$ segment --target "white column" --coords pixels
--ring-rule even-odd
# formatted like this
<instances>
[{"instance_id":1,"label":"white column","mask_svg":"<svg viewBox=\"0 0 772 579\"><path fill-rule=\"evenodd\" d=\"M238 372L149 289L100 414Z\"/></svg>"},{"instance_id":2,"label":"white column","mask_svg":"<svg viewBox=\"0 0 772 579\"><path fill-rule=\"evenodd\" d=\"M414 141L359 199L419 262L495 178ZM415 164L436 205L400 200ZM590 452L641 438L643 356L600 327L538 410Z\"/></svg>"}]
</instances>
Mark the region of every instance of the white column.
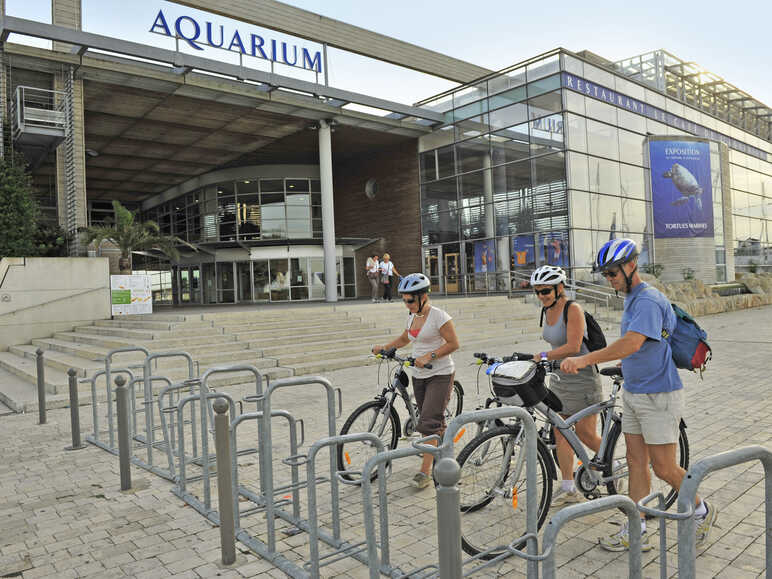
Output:
<instances>
[{"instance_id":1,"label":"white column","mask_svg":"<svg viewBox=\"0 0 772 579\"><path fill-rule=\"evenodd\" d=\"M337 278L335 232L333 193L332 158L331 141L331 126L326 120L319 120L319 159L321 190L322 218L325 286L325 301L330 302L336 302L338 298L337 291Z\"/></svg>"}]
</instances>

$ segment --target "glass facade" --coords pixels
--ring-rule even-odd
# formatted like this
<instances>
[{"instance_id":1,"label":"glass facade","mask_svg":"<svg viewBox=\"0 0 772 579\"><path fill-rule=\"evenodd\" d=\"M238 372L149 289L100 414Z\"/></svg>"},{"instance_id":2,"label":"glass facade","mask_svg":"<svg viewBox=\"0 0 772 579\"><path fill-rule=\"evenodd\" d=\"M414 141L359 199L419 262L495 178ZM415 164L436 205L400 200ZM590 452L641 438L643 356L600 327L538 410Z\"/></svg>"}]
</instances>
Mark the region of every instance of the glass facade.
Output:
<instances>
[{"instance_id":1,"label":"glass facade","mask_svg":"<svg viewBox=\"0 0 772 579\"><path fill-rule=\"evenodd\" d=\"M300 178L264 178L254 177L218 182L190 192L143 212L142 219L156 221L164 234L177 236L191 243L206 243L295 239L322 239L320 183L318 179Z\"/></svg>"},{"instance_id":2,"label":"glass facade","mask_svg":"<svg viewBox=\"0 0 772 579\"><path fill-rule=\"evenodd\" d=\"M420 104L444 114L447 124L419 140L422 238L426 271L436 286L446 283L445 291L464 291L463 282L472 286L476 275L530 270L546 262L572 269L572 277L589 280L593 258L604 241L621 236L634 238L642 248L641 264L655 261L650 176L646 143L648 135L726 135L729 148L729 174L723 171L719 143L710 143L717 280L726 280L726 245L732 243L737 270L772 268L772 166L759 139L739 130L635 83L562 52L519 65L490 78ZM613 96L566 88L565 73L614 89ZM731 185L732 240L725 240L721 185L726 178ZM631 98L641 105L640 114L629 110ZM461 277L458 285L449 279L450 272ZM488 258L489 247L494 249L493 264Z\"/></svg>"}]
</instances>

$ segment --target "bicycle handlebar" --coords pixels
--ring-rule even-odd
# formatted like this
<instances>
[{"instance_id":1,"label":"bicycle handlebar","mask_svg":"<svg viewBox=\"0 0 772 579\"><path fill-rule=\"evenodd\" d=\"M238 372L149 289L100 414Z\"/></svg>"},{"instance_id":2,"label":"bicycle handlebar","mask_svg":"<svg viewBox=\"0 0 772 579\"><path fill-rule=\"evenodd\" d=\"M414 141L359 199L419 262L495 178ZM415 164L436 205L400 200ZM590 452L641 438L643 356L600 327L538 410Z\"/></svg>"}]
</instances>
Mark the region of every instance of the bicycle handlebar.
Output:
<instances>
[{"instance_id":1,"label":"bicycle handlebar","mask_svg":"<svg viewBox=\"0 0 772 579\"><path fill-rule=\"evenodd\" d=\"M513 352L512 355L497 358L490 356L486 353L474 353L473 356L479 360L483 364L491 365L495 363L504 363L514 361L531 361L544 366L548 370L553 371L559 369L560 362L556 360L551 361L545 360L537 361L533 359L533 354L527 353Z\"/></svg>"},{"instance_id":2,"label":"bicycle handlebar","mask_svg":"<svg viewBox=\"0 0 772 579\"><path fill-rule=\"evenodd\" d=\"M396 355L396 348L392 348L388 350L381 349L379 353L374 356L379 359L385 358L388 359L393 359L407 367L415 366L415 357L407 357L403 358ZM425 364L423 368L427 369L431 369L434 367L430 364Z\"/></svg>"}]
</instances>

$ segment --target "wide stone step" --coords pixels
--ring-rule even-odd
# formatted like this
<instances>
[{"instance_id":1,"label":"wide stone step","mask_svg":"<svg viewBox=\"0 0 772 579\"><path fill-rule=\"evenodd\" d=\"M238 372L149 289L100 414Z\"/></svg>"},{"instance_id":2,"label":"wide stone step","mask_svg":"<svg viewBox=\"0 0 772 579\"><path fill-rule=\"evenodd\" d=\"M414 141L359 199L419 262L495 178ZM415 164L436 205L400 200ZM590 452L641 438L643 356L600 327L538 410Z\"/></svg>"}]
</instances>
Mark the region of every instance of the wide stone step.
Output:
<instances>
[{"instance_id":1,"label":"wide stone step","mask_svg":"<svg viewBox=\"0 0 772 579\"><path fill-rule=\"evenodd\" d=\"M169 321L137 320L126 320L115 319L111 320L98 320L93 325L104 327L117 327L129 329L164 331L187 331L210 328L214 325L211 321L204 322L200 321Z\"/></svg>"},{"instance_id":2,"label":"wide stone step","mask_svg":"<svg viewBox=\"0 0 772 579\"><path fill-rule=\"evenodd\" d=\"M32 341L34 346L47 350L59 351L92 360L103 360L111 348L100 347L96 345L79 343L66 340L60 340L52 338L38 339ZM187 352L196 359L202 359L214 352L227 354L248 349L248 343L233 341L214 344L204 344L193 346L189 345L181 349ZM127 352L117 354L113 357L115 361L136 363L144 360L144 355L140 352ZM156 353L162 350L151 349L151 353Z\"/></svg>"},{"instance_id":3,"label":"wide stone step","mask_svg":"<svg viewBox=\"0 0 772 579\"><path fill-rule=\"evenodd\" d=\"M98 361L69 354L55 351L48 351L43 354L44 366L46 373L49 367L66 373L71 368L76 369L78 377L84 377L92 375L96 371L104 368L104 364ZM37 347L34 345L19 345L9 347L9 352L21 357L30 359L35 363L37 357L36 353Z\"/></svg>"},{"instance_id":4,"label":"wide stone step","mask_svg":"<svg viewBox=\"0 0 772 579\"><path fill-rule=\"evenodd\" d=\"M232 328L225 328L227 333L239 336L240 340L245 339L241 336L248 336L261 335L286 336L307 333L328 333L332 334L360 330L372 330L376 324L363 324L359 322L346 322L326 323L318 324L313 322L309 323L296 320L292 323L280 326L264 325L245 325Z\"/></svg>"},{"instance_id":5,"label":"wide stone step","mask_svg":"<svg viewBox=\"0 0 772 579\"><path fill-rule=\"evenodd\" d=\"M238 341L234 335L218 335L195 337L183 337L160 340L151 340L139 341L116 337L89 334L77 332L62 332L54 335L55 339L88 344L98 345L109 349L136 346L142 346L154 351L176 350L182 349L186 346L194 346L225 343Z\"/></svg>"},{"instance_id":6,"label":"wide stone step","mask_svg":"<svg viewBox=\"0 0 772 579\"><path fill-rule=\"evenodd\" d=\"M286 336L277 336L271 333L260 332L262 333L247 333L238 335L240 341L249 341L250 348L257 349L263 349L269 346L299 344L328 340L333 336L337 337L339 334L332 332L328 332L288 335ZM360 338L364 344L385 335L391 335L388 329L372 328L348 331L340 336L347 338Z\"/></svg>"},{"instance_id":7,"label":"wide stone step","mask_svg":"<svg viewBox=\"0 0 772 579\"><path fill-rule=\"evenodd\" d=\"M362 337L349 338L341 334L340 338L327 336L326 339L302 343L296 348L289 347L285 344L271 344L261 349L265 356L281 358L282 355L287 354L291 355L300 350L307 353L329 350L335 348L341 348L352 347L357 348L359 353L368 351L373 344L386 343L394 338L394 334L376 333L366 339Z\"/></svg>"},{"instance_id":8,"label":"wide stone step","mask_svg":"<svg viewBox=\"0 0 772 579\"><path fill-rule=\"evenodd\" d=\"M259 310L224 310L220 312L204 313L201 318L202 321L212 321L227 324L228 322L237 323L244 320L251 321L268 321L284 319L289 316L307 319L340 319L346 317L346 313L335 311L332 306L323 306L314 308L300 307L295 308L287 307L274 308Z\"/></svg>"},{"instance_id":9,"label":"wide stone step","mask_svg":"<svg viewBox=\"0 0 772 579\"><path fill-rule=\"evenodd\" d=\"M91 326L80 326L73 329L77 333L85 333L95 335L102 335L114 337L128 338L138 341L145 341L171 339L188 335L195 336L213 336L224 332L220 329L209 327L205 327L194 329L189 332L177 330L166 330L162 331L156 330L145 330L89 325Z\"/></svg>"},{"instance_id":10,"label":"wide stone step","mask_svg":"<svg viewBox=\"0 0 772 579\"><path fill-rule=\"evenodd\" d=\"M10 352L0 352L0 367L14 375L36 386L37 382L37 375L36 360L16 355ZM68 377L66 373L56 369L49 368L45 370L45 384L46 392L51 394L60 393L68 391Z\"/></svg>"},{"instance_id":11,"label":"wide stone step","mask_svg":"<svg viewBox=\"0 0 772 579\"><path fill-rule=\"evenodd\" d=\"M367 354L353 356L344 358L308 362L294 365L291 367L295 376L319 374L344 368L365 366L374 364L377 360L374 356Z\"/></svg>"}]
</instances>

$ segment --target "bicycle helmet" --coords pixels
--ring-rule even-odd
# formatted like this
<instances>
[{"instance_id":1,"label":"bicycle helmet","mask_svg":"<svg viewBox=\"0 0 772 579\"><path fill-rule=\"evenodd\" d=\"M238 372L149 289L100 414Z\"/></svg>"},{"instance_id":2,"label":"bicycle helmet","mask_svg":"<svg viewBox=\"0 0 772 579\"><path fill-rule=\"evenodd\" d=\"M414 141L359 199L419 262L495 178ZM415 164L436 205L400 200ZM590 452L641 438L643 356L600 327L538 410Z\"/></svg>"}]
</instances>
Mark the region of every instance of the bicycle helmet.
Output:
<instances>
[{"instance_id":1,"label":"bicycle helmet","mask_svg":"<svg viewBox=\"0 0 772 579\"><path fill-rule=\"evenodd\" d=\"M629 293L632 285L632 277L637 269L637 265L629 275L624 271L623 264L635 259L639 253L636 243L632 239L626 238L608 240L599 251L593 269L594 272L603 272L607 271L613 267L618 266L626 282L626 292Z\"/></svg>"},{"instance_id":2,"label":"bicycle helmet","mask_svg":"<svg viewBox=\"0 0 772 579\"><path fill-rule=\"evenodd\" d=\"M558 266L544 265L535 270L532 274L530 280L531 286L544 285L550 285L554 287L555 299L551 305L547 306L542 309L542 322L546 311L556 305L562 294L558 292L558 287L561 283L565 284L567 276L564 270Z\"/></svg>"},{"instance_id":3,"label":"bicycle helmet","mask_svg":"<svg viewBox=\"0 0 772 579\"><path fill-rule=\"evenodd\" d=\"M423 273L412 273L402 278L398 287L398 293L402 294L417 295L418 309L416 315L420 317L425 316L422 312L426 301L425 295L430 291L431 282Z\"/></svg>"},{"instance_id":4,"label":"bicycle helmet","mask_svg":"<svg viewBox=\"0 0 772 579\"><path fill-rule=\"evenodd\" d=\"M557 286L560 283L565 283L567 278L565 271L561 267L549 265L544 265L535 270L532 274L530 279L530 283L532 286L541 285L553 285Z\"/></svg>"},{"instance_id":5,"label":"bicycle helmet","mask_svg":"<svg viewBox=\"0 0 772 579\"><path fill-rule=\"evenodd\" d=\"M429 280L423 273L412 273L402 278L397 289L399 294L407 294L428 293L431 284Z\"/></svg>"}]
</instances>

